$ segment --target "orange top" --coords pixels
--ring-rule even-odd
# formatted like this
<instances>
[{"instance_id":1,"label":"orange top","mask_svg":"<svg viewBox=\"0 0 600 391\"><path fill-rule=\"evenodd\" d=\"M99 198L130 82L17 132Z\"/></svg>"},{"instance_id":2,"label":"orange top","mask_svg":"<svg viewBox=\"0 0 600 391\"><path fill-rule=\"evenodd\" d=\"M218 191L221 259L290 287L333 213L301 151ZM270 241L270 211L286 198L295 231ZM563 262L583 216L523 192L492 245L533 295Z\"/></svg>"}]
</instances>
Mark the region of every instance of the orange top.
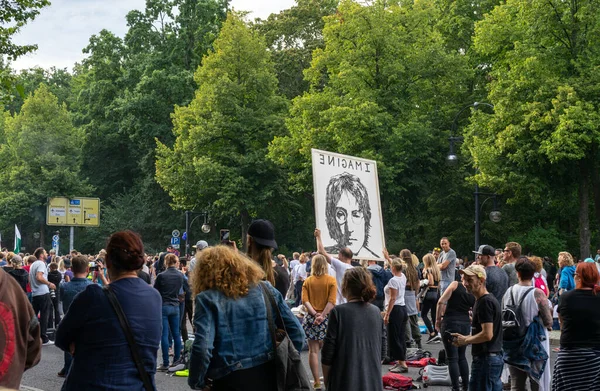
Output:
<instances>
[{"instance_id":1,"label":"orange top","mask_svg":"<svg viewBox=\"0 0 600 391\"><path fill-rule=\"evenodd\" d=\"M312 275L305 280L302 289L302 303L309 301L315 311L320 312L324 310L328 302L336 305L336 292L337 286L335 278L329 275L316 276Z\"/></svg>"}]
</instances>

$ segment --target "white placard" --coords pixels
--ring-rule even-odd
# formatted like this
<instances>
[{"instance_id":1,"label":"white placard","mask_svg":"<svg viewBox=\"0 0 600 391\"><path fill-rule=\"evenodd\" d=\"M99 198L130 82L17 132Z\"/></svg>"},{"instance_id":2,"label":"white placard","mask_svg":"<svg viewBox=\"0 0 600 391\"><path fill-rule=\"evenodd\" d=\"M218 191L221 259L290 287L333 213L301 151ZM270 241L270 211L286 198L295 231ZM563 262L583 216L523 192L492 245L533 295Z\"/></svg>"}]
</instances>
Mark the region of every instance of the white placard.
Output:
<instances>
[{"instance_id":1,"label":"white placard","mask_svg":"<svg viewBox=\"0 0 600 391\"><path fill-rule=\"evenodd\" d=\"M317 227L321 229L323 242L326 249L330 254L336 255L341 247L348 247L352 250L355 259L383 260L382 251L385 247L385 240L381 210L377 170L377 166L375 161L324 151L312 149L312 162L315 208Z\"/></svg>"}]
</instances>

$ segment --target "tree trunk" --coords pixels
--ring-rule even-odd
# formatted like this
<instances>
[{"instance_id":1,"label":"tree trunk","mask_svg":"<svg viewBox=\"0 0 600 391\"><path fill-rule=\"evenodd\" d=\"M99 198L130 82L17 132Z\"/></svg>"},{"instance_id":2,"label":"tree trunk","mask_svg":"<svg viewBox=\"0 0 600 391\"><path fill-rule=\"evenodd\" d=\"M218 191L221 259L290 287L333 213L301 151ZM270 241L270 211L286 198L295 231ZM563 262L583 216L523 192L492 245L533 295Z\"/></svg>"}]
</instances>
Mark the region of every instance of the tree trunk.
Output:
<instances>
[{"instance_id":1,"label":"tree trunk","mask_svg":"<svg viewBox=\"0 0 600 391\"><path fill-rule=\"evenodd\" d=\"M580 259L584 259L590 256L591 236L589 226L589 172L585 161L581 161L580 164L579 204L579 232L580 254Z\"/></svg>"},{"instance_id":2,"label":"tree trunk","mask_svg":"<svg viewBox=\"0 0 600 391\"><path fill-rule=\"evenodd\" d=\"M241 225L242 241L242 245L243 251L247 252L247 235L248 229L250 222L250 216L247 210L243 210L241 213Z\"/></svg>"}]
</instances>

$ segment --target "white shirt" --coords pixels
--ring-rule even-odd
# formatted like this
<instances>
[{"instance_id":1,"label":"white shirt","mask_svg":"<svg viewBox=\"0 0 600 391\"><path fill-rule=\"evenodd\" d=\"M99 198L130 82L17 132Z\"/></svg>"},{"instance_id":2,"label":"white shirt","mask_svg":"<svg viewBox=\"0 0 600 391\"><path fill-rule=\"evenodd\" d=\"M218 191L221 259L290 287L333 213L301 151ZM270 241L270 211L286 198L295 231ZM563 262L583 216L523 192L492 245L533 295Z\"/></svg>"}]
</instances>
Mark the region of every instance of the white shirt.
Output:
<instances>
[{"instance_id":1,"label":"white shirt","mask_svg":"<svg viewBox=\"0 0 600 391\"><path fill-rule=\"evenodd\" d=\"M331 257L331 266L335 272L335 276L337 284L337 289L336 304L338 305L346 303L347 299L342 295L342 285L344 273L348 270L354 267L350 264L345 263L336 258Z\"/></svg>"},{"instance_id":2,"label":"white shirt","mask_svg":"<svg viewBox=\"0 0 600 391\"><path fill-rule=\"evenodd\" d=\"M291 271L292 270L296 267L295 266L299 264L300 262L301 261L295 259L291 261L289 266Z\"/></svg>"},{"instance_id":3,"label":"white shirt","mask_svg":"<svg viewBox=\"0 0 600 391\"><path fill-rule=\"evenodd\" d=\"M336 273L334 268L329 264L328 267L328 274L333 277L335 278L336 277Z\"/></svg>"},{"instance_id":4,"label":"white shirt","mask_svg":"<svg viewBox=\"0 0 600 391\"><path fill-rule=\"evenodd\" d=\"M38 281L37 278L37 273L42 271L44 279L48 279L48 273L47 266L45 262L40 260L36 260L31 266L29 274L30 284L32 292L32 296L44 295L49 293L49 286Z\"/></svg>"},{"instance_id":5,"label":"white shirt","mask_svg":"<svg viewBox=\"0 0 600 391\"><path fill-rule=\"evenodd\" d=\"M407 281L406 277L403 273L401 276L395 276L390 279L388 283L384 288L385 298L385 308L387 308L389 304L391 298L391 294L390 289L392 288L398 291L394 304L395 305L405 306L405 290Z\"/></svg>"},{"instance_id":6,"label":"white shirt","mask_svg":"<svg viewBox=\"0 0 600 391\"><path fill-rule=\"evenodd\" d=\"M303 263L298 263L294 268L292 271L292 281L295 283L301 280L305 280L306 279L308 275L306 269L306 263L302 264Z\"/></svg>"}]
</instances>

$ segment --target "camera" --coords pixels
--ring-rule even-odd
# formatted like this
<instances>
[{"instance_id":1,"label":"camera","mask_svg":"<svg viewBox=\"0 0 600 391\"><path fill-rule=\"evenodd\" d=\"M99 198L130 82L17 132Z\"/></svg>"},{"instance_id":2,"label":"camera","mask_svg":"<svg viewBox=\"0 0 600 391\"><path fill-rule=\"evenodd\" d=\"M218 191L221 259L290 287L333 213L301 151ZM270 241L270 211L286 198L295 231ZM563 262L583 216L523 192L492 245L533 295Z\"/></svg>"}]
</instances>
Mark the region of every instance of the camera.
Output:
<instances>
[{"instance_id":1,"label":"camera","mask_svg":"<svg viewBox=\"0 0 600 391\"><path fill-rule=\"evenodd\" d=\"M53 298L51 299L56 298L56 290L54 289L50 289L50 297Z\"/></svg>"},{"instance_id":2,"label":"camera","mask_svg":"<svg viewBox=\"0 0 600 391\"><path fill-rule=\"evenodd\" d=\"M452 333L448 331L444 331L444 332L443 336L445 340L451 343L456 341L457 339L457 337L452 336Z\"/></svg>"},{"instance_id":3,"label":"camera","mask_svg":"<svg viewBox=\"0 0 600 391\"><path fill-rule=\"evenodd\" d=\"M223 244L228 244L228 243L230 239L230 230L228 229L221 229L220 232L220 242Z\"/></svg>"},{"instance_id":4,"label":"camera","mask_svg":"<svg viewBox=\"0 0 600 391\"><path fill-rule=\"evenodd\" d=\"M97 263L92 261L93 262L89 262L88 267L89 265L89 270L92 272L98 271L98 267Z\"/></svg>"}]
</instances>

